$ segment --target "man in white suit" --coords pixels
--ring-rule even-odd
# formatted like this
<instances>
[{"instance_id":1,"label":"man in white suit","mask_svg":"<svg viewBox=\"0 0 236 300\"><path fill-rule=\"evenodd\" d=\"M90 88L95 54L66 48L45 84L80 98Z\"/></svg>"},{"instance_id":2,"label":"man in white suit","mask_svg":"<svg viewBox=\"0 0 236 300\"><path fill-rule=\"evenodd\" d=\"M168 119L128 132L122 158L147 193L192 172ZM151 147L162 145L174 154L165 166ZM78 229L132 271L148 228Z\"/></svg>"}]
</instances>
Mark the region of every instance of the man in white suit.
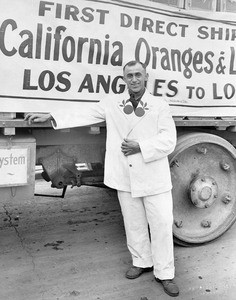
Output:
<instances>
[{"instance_id":1,"label":"man in white suit","mask_svg":"<svg viewBox=\"0 0 236 300\"><path fill-rule=\"evenodd\" d=\"M131 254L133 264L126 274L126 278L135 279L145 272L153 270L155 279L163 285L165 292L171 296L178 296L179 290L173 279L175 271L174 264L172 227L173 221L173 208L171 190L172 186L168 159L168 155L174 150L176 143L176 132L175 125L166 102L151 95L145 88L145 84L148 79L145 65L137 61L130 61L123 67L123 78L128 88L125 93L104 99L99 102L81 110L72 112L59 111L48 114L28 113L25 118L30 122L43 122L52 118L55 129L83 126L97 123L105 120L107 129L104 184L117 190L125 227L128 248Z\"/></svg>"}]
</instances>

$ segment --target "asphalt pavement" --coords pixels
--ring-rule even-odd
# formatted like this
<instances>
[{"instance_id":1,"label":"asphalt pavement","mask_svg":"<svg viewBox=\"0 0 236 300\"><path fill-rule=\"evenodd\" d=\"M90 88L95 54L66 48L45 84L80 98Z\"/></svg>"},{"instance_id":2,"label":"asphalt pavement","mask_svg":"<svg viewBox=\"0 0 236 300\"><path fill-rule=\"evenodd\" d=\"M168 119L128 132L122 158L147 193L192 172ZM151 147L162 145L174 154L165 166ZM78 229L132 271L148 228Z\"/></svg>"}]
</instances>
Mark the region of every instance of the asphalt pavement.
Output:
<instances>
[{"instance_id":1,"label":"asphalt pavement","mask_svg":"<svg viewBox=\"0 0 236 300\"><path fill-rule=\"evenodd\" d=\"M118 201L114 190L92 187L68 188L64 198L60 198L61 190L52 189L48 183L38 179L36 186L36 193L45 196L36 196L32 199L8 201L1 199L0 212L0 300L100 300L161 300L173 299L164 293L161 285L155 282L152 273L146 273L135 280L127 280L124 275L131 263L130 256L127 250L123 222ZM188 300L236 300L236 223L221 237L208 244L195 247L182 247L175 244L176 281L180 288L180 295L175 299Z\"/></svg>"}]
</instances>

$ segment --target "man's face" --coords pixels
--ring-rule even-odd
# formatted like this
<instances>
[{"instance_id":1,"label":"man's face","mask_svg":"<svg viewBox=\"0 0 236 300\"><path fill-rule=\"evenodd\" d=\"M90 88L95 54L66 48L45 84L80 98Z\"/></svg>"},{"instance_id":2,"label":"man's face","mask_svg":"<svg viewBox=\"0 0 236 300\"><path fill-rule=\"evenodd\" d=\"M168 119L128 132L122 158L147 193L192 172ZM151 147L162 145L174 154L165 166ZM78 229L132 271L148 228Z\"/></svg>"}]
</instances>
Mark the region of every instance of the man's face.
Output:
<instances>
[{"instance_id":1,"label":"man's face","mask_svg":"<svg viewBox=\"0 0 236 300\"><path fill-rule=\"evenodd\" d=\"M123 79L127 85L128 89L132 92L134 93L138 93L144 89L145 87L145 83L148 79L148 75L144 69L143 68L141 64L137 63L136 65L132 66L127 66L125 67Z\"/></svg>"}]
</instances>

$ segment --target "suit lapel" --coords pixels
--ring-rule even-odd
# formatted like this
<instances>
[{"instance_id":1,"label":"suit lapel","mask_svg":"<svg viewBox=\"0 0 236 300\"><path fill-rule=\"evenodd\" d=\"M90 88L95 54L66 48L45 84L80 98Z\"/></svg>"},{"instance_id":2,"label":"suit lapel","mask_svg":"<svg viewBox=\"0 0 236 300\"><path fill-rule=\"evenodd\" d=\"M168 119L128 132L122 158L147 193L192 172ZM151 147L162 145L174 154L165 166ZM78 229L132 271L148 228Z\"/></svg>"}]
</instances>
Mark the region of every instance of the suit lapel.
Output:
<instances>
[{"instance_id":1,"label":"suit lapel","mask_svg":"<svg viewBox=\"0 0 236 300\"><path fill-rule=\"evenodd\" d=\"M129 111L133 108L128 107L131 105L127 105L127 100L129 99L129 95L127 91L123 94L122 93L122 98L118 101L117 106L122 115L128 120L129 120L129 115L133 112Z\"/></svg>"},{"instance_id":2,"label":"suit lapel","mask_svg":"<svg viewBox=\"0 0 236 300\"><path fill-rule=\"evenodd\" d=\"M150 101L149 92L146 90L135 111L135 113L132 105L129 100L128 102L129 97L129 93L127 92L123 94L122 93L122 98L119 99L117 103L117 107L120 113L120 115L122 115L124 119L124 121L127 125L128 132L127 137L137 125L138 124L144 119L145 119L153 108L152 101Z\"/></svg>"},{"instance_id":3,"label":"suit lapel","mask_svg":"<svg viewBox=\"0 0 236 300\"><path fill-rule=\"evenodd\" d=\"M130 121L130 125L129 127L130 129L127 136L131 133L134 128L144 119L145 119L153 108L153 106L148 96L150 94L146 91L139 103L134 114L134 111L132 114L132 118Z\"/></svg>"}]
</instances>

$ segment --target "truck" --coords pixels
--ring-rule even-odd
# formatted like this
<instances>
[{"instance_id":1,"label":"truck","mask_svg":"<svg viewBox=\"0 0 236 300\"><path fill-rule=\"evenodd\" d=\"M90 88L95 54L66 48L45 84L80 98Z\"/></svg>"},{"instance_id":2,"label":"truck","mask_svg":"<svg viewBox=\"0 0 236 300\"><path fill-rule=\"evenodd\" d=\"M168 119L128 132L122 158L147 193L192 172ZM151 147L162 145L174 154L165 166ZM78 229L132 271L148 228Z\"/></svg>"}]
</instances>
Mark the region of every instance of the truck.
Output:
<instances>
[{"instance_id":1,"label":"truck","mask_svg":"<svg viewBox=\"0 0 236 300\"><path fill-rule=\"evenodd\" d=\"M230 228L236 219L236 59L235 51L236 29L236 0L135 0L59 0L53 1L31 0L2 0L0 14L0 58L1 64L0 85L0 194L4 202L34 196L35 178L38 174L38 169L42 171L41 176L55 188L62 190L61 198L65 196L67 187L86 185L103 187L103 174L106 133L106 123L101 123L84 127L54 130L50 122L29 125L24 119L26 112L51 112L55 109L67 110L80 109L93 104L108 95L123 93L125 86L122 77L122 66L130 60L136 59L146 64L149 75L149 80L146 88L158 99L163 98L168 102L176 125L178 137L175 150L169 157L173 188L173 208L174 214L173 235L176 243L185 246L192 246L209 242L219 237Z\"/></svg>"}]
</instances>

